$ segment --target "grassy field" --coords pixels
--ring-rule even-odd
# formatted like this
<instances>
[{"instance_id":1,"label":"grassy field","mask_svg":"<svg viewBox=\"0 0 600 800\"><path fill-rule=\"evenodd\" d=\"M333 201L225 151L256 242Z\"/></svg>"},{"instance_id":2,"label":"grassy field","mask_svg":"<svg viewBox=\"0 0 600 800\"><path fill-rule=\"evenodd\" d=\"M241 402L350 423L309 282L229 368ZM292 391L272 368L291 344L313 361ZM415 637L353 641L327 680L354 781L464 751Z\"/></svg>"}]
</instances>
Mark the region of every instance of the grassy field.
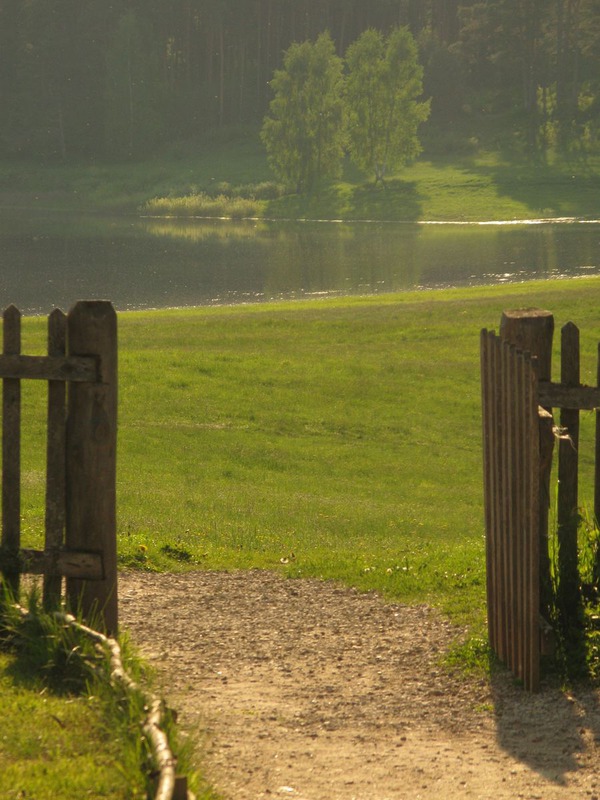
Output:
<instances>
[{"instance_id":1,"label":"grassy field","mask_svg":"<svg viewBox=\"0 0 600 800\"><path fill-rule=\"evenodd\" d=\"M196 148L162 155L146 162L114 164L50 164L45 166L22 162L0 163L0 207L84 209L136 213L145 208L152 213L190 215L255 215L275 218L421 220L465 220L514 219L562 216L598 217L598 198L600 191L600 161L597 157L571 162L550 159L546 164L536 163L520 155L479 150L468 154L443 155L426 151L421 158L388 180L386 187L376 186L348 163L342 180L323 185L310 196L281 195L267 164L266 156L255 132L250 132L242 141L198 143ZM159 206L145 206L152 198L163 198ZM225 197L225 202L214 202L217 196ZM243 199L254 196L259 198L256 202Z\"/></svg>"},{"instance_id":2,"label":"grassy field","mask_svg":"<svg viewBox=\"0 0 600 800\"><path fill-rule=\"evenodd\" d=\"M119 547L121 565L151 570L200 568L225 569L260 567L279 570L287 575L331 578L405 602L435 602L458 621L480 630L484 621L484 563L478 339L480 327L497 327L503 308L538 305L554 311L558 327L570 319L581 325L585 382L593 382L595 343L600 337L598 278L578 280L262 306L120 314ZM26 505L23 519L28 542L39 542L43 480L39 440L43 419L43 392L39 386L27 393ZM24 330L32 348L41 345L43 325L40 319L28 319ZM583 418L583 432L592 430L593 414ZM584 446L583 463L591 466L591 458Z\"/></svg>"},{"instance_id":3,"label":"grassy field","mask_svg":"<svg viewBox=\"0 0 600 800\"><path fill-rule=\"evenodd\" d=\"M464 668L485 658L485 584L478 349L480 328L497 328L502 309L539 306L554 312L557 328L572 319L582 330L583 382L594 383L596 347L600 336L600 278L268 305L120 314L120 410L118 492L120 565L151 570L268 568L293 578L307 575L336 580L404 602L435 604L469 632L464 646L455 652L453 661ZM133 797L129 772L92 705L80 698L59 698L23 676L12 656L0 654L0 702L4 710L0 746L0 795L10 797L15 785L38 797ZM44 470L43 458L44 388L38 384L24 387L24 545L41 545ZM593 413L582 416L582 503L592 504ZM24 323L24 352L44 352L44 320L29 317ZM71 754L69 770L63 769L62 752Z\"/></svg>"},{"instance_id":4,"label":"grassy field","mask_svg":"<svg viewBox=\"0 0 600 800\"><path fill-rule=\"evenodd\" d=\"M75 800L80 798L122 800L145 797L143 778L133 763L123 764L121 743L112 730L108 729L97 705L84 697L60 695L48 690L40 676L24 672L23 665L15 655L0 651L0 705L2 709L2 727L0 735L0 798L33 798L40 800Z\"/></svg>"}]
</instances>

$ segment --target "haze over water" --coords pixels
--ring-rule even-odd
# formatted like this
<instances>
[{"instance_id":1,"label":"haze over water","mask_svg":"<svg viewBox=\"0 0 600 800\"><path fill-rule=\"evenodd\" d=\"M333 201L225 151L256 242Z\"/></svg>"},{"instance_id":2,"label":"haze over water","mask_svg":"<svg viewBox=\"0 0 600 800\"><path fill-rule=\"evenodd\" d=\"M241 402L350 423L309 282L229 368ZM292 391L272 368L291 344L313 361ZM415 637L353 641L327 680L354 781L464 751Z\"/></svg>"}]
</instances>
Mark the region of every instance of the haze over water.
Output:
<instances>
[{"instance_id":1,"label":"haze over water","mask_svg":"<svg viewBox=\"0 0 600 800\"><path fill-rule=\"evenodd\" d=\"M23 214L0 212L0 290L3 307L13 302L25 313L44 313L56 306L66 309L77 299L107 298L120 310L241 303L335 295L374 294L414 289L514 282L532 279L567 278L600 273L600 221L520 221L516 223L466 223L294 222L244 222L66 215L40 212Z\"/></svg>"}]
</instances>

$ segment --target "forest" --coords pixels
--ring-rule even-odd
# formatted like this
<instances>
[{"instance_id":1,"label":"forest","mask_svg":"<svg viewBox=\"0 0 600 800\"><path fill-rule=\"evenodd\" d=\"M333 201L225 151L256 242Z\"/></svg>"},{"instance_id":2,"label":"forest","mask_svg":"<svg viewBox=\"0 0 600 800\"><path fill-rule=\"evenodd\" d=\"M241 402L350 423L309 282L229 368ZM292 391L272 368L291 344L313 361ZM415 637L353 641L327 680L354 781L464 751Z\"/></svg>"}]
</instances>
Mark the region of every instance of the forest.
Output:
<instances>
[{"instance_id":1,"label":"forest","mask_svg":"<svg viewBox=\"0 0 600 800\"><path fill-rule=\"evenodd\" d=\"M600 121L600 0L305 0L6 0L0 0L0 159L79 160L142 158L176 142L195 145L210 134L242 136L245 130L257 130L271 101L270 81L290 43L313 39L327 29L341 57L362 32L371 27L386 33L396 26L407 26L415 37L424 71L424 98L431 98L430 131L442 133L455 128L466 136L474 121L488 120L525 150L542 155L550 149L578 155L598 148Z\"/></svg>"}]
</instances>

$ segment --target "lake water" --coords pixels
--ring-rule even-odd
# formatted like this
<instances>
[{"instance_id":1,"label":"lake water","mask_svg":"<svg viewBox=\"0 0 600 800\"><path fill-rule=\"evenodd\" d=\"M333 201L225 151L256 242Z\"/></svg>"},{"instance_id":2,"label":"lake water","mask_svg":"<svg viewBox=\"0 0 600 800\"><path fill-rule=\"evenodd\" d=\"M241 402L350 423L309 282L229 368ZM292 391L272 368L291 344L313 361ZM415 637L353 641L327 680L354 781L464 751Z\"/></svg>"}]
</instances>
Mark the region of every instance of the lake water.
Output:
<instances>
[{"instance_id":1,"label":"lake water","mask_svg":"<svg viewBox=\"0 0 600 800\"><path fill-rule=\"evenodd\" d=\"M0 306L15 303L24 313L45 313L56 306L66 309L77 299L107 298L120 310L236 303L345 294L373 294L403 290L600 274L600 221L469 225L382 223L181 221L162 219L23 212L0 211Z\"/></svg>"}]
</instances>

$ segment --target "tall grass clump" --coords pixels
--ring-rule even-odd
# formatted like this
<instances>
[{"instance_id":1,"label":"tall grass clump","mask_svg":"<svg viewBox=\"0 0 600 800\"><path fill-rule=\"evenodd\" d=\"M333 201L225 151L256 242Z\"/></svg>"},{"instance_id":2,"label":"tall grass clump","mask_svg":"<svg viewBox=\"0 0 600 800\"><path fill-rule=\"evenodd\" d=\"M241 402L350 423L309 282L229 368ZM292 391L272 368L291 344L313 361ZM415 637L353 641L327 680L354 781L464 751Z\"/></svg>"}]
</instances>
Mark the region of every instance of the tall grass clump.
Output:
<instances>
[{"instance_id":1,"label":"tall grass clump","mask_svg":"<svg viewBox=\"0 0 600 800\"><path fill-rule=\"evenodd\" d=\"M160 197L149 200L142 208L143 213L158 215L167 215L187 217L209 217L239 219L260 216L261 202L251 198L235 197L229 197L223 194L212 197L202 192L181 197Z\"/></svg>"}]
</instances>

